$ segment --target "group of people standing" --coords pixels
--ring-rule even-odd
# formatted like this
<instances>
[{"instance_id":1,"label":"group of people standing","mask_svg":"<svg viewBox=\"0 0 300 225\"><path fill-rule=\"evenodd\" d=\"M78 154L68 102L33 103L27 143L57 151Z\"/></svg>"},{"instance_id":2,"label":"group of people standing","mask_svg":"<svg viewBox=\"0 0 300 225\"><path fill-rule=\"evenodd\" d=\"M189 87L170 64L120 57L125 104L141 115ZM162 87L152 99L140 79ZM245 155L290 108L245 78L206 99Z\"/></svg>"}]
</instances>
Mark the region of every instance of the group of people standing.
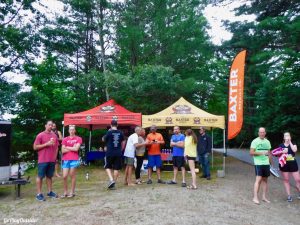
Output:
<instances>
[{"instance_id":1,"label":"group of people standing","mask_svg":"<svg viewBox=\"0 0 300 225\"><path fill-rule=\"evenodd\" d=\"M156 126L151 126L150 133L146 136L145 130L139 126L135 127L135 132L131 134L126 142L122 131L118 130L118 124L116 120L111 121L111 127L103 137L107 148L104 167L107 173L109 180L108 189L114 189L117 180L119 176L119 172L122 168L123 150L124 148L124 162L126 166L124 184L129 186L133 186L137 184L142 184L141 175L141 171L146 151L148 156L148 177L147 184L152 184L152 177L153 169L156 168L157 182L163 184L176 184L178 170L182 169L182 187L186 187L190 189L197 189L195 167L195 162L198 154L203 170L202 178L210 179L209 156L212 147L211 138L205 133L205 129L201 126L198 137L191 129L186 130L185 135L181 134L179 126L174 126L174 133L171 138L170 145L173 149L174 176L173 180L166 182L161 179L161 168L163 164L161 156L161 146L165 144L163 136L157 132ZM42 192L42 181L46 176L47 191L47 197L56 198L59 196L52 190L52 177L55 175L60 177L57 171L57 167L58 155L61 155L62 164L61 162L64 192L61 198L71 198L75 196L76 176L76 168L80 165L79 156L79 151L82 140L76 133L75 126L69 125L69 136L63 138L60 132L56 130L56 125L50 120L45 123L45 130L37 135L32 148L38 153L38 172L36 180L37 193L36 198L39 201L45 201L45 197ZM187 161L191 171L192 177L192 185L186 185L185 178L185 162ZM68 177L71 176L71 189L68 193ZM132 176L134 169L136 181L132 182ZM136 166L134 166L136 158ZM61 149L61 154L58 150Z\"/></svg>"},{"instance_id":2,"label":"group of people standing","mask_svg":"<svg viewBox=\"0 0 300 225\"><path fill-rule=\"evenodd\" d=\"M268 178L270 175L270 166L273 166L272 154L271 149L271 145L269 141L266 137L266 129L262 126L258 131L258 137L253 140L250 147L250 155L253 155L255 170L256 178L254 186L254 193L253 202L256 204L261 204L258 197L258 193L261 187L262 189L262 201L270 203L266 196L268 188ZM300 176L297 163L295 156L297 151L297 146L292 143L291 136L289 132L285 132L283 136L283 143L278 146L283 149L282 153L287 154L286 162L283 165L279 164L279 168L282 174L283 181L284 185L287 195L287 201L292 202L293 200L291 194L289 177L291 176L294 178L298 194L297 198L300 200Z\"/></svg>"},{"instance_id":3,"label":"group of people standing","mask_svg":"<svg viewBox=\"0 0 300 225\"><path fill-rule=\"evenodd\" d=\"M210 180L209 155L210 155L212 146L211 139L205 132L204 128L200 126L198 138L192 129L186 130L185 135L180 132L179 126L174 126L174 133L171 138L170 145L173 149L173 160L174 176L173 180L166 182L161 179L161 168L163 164L161 156L161 146L165 144L165 140L161 134L157 132L157 128L154 125L150 127L150 132L146 137L144 128L137 126L134 133L130 135L125 143L123 134L118 128L117 121L111 121L111 127L102 140L106 142L107 150L105 160L105 167L109 180L108 189L114 189L122 164L122 149L125 148L124 153L124 162L126 166L124 184L129 186L133 186L137 184L142 184L141 175L141 167L142 167L146 151L147 149L148 161L148 177L147 184L152 184L152 175L154 168L156 169L157 179L157 183L166 184L177 184L176 180L179 168L182 172L182 187L186 187L190 189L197 189L195 167L195 162L198 154L203 170L203 174L201 177ZM192 184L187 186L185 179L185 162L187 161L191 171L192 177ZM132 181L132 175L135 168L135 172L136 182ZM135 160L136 158L136 165L134 168Z\"/></svg>"},{"instance_id":4,"label":"group of people standing","mask_svg":"<svg viewBox=\"0 0 300 225\"><path fill-rule=\"evenodd\" d=\"M122 131L118 130L118 124L116 120L111 121L111 127L103 137L107 148L104 167L107 173L109 180L108 189L114 189L121 169L123 164L123 148L124 150L124 162L126 166L124 184L130 186L144 183L141 179L141 169L147 150L148 160L148 177L147 184L152 184L152 177L153 169L156 168L157 182L163 184L168 184L172 185L177 184L177 176L180 169L182 173L182 181L181 186L192 190L197 189L195 166L197 157L204 173L201 178L211 179L210 170L210 155L212 148L212 142L210 136L206 134L204 127L199 127L199 133L197 136L192 129L187 129L184 136L181 132L179 126L175 126L173 130L173 134L170 140L170 146L173 150L173 169L174 175L172 180L166 182L161 179L161 168L163 164L161 156L161 146L165 144L163 136L159 133L154 125L150 127L150 133L146 136L145 130L139 126L135 127L135 132L129 136L126 142ZM52 189L52 178L54 175L57 162L57 156L61 147L64 193L60 198L71 198L75 196L76 174L76 168L80 165L79 156L79 150L83 140L76 133L75 126L69 125L69 136L62 138L53 122L49 120L45 125L45 130L37 135L32 148L38 153L38 172L36 180L36 184L37 192L36 199L40 201L45 201L45 197L42 193L42 181L46 176L47 190L47 196L51 198L57 198L58 196ZM254 161L256 178L254 186L254 192L253 203L260 204L258 194L261 186L262 190L262 201L269 203L266 195L268 188L268 178L270 175L270 165L273 166L270 141L266 139L266 132L265 128L261 127L258 132L258 137L251 142L250 153L253 157ZM285 132L283 138L283 142L279 147L284 150L281 152L286 155L285 164L279 164L279 168L282 173L283 181L287 196L287 202L293 201L291 194L289 178L291 176L294 178L298 192L297 198L300 199L300 176L296 159L297 146L292 143L290 132ZM186 176L185 163L187 162L191 172L193 182L189 185L186 184ZM71 189L68 193L68 177L71 176ZM134 170L136 181L132 181L132 176ZM55 175L59 176L57 170Z\"/></svg>"}]
</instances>

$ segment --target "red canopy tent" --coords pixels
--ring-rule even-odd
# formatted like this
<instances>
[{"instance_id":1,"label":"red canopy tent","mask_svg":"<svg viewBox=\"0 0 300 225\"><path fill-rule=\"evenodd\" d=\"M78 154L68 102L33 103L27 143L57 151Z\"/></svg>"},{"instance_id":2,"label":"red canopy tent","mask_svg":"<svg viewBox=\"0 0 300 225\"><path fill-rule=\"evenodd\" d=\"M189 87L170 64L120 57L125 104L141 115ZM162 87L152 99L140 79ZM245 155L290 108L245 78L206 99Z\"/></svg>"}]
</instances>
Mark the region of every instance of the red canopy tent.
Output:
<instances>
[{"instance_id":1,"label":"red canopy tent","mask_svg":"<svg viewBox=\"0 0 300 225\"><path fill-rule=\"evenodd\" d=\"M101 129L105 128L110 125L110 124L113 119L117 120L119 125L124 126L133 126L131 125L141 126L142 114L140 113L134 113L130 111L118 104L112 99L98 106L88 110L82 112L71 114L64 114L64 126L73 125L80 127L86 128L90 130L90 137L89 141L91 141L91 131L97 129ZM90 149L90 142L89 144L89 151Z\"/></svg>"}]
</instances>

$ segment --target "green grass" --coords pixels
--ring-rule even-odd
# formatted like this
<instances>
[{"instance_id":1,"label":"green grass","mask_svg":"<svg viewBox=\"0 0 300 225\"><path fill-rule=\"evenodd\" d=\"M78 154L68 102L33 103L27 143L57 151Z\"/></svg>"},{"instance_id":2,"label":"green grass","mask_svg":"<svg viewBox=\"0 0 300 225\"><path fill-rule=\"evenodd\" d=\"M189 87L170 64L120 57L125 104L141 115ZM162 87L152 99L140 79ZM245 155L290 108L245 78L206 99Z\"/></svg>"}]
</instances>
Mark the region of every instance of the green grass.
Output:
<instances>
[{"instance_id":1,"label":"green grass","mask_svg":"<svg viewBox=\"0 0 300 225\"><path fill-rule=\"evenodd\" d=\"M110 194L106 189L107 181L108 179L105 171L102 165L96 164L97 165L92 164L89 166L82 166L77 169L77 177L76 192L83 193L89 193L92 195ZM35 178L37 174L37 168L32 168L25 172L24 178L30 177L30 184L25 185L21 187L21 198L26 199L26 203L31 203L35 201L35 198L34 198L36 190L35 183ZM5 200L15 200L15 189L13 185L9 186L4 186L0 185L0 201ZM222 154L214 154L214 166L211 170L212 177L216 177L217 170L223 169L222 168L223 159ZM63 192L63 182L62 178L53 177L53 190L57 192L60 196ZM173 179L173 171L162 171L162 179L167 181ZM118 188L128 188L123 186L124 172L124 168L120 173L120 178L118 182ZM9 207L0 204L0 211L6 211L10 210ZM87 200L82 199L78 196L77 200L81 200L76 204L86 204L83 202ZM154 186L142 185L135 188L149 188ZM215 179L207 182L205 178L200 181L205 184L206 183L215 181ZM43 188L44 194L46 191L46 184L44 180L43 184ZM156 175L154 172L153 175L154 185L156 185ZM181 172L178 173L178 181L182 180L181 179ZM186 174L187 180L191 179L190 173ZM86 173L89 172L89 180L86 180ZM201 167L197 177L202 174ZM146 180L148 176L144 175L142 179ZM66 200L66 206L69 206ZM70 186L70 178L69 180L69 188ZM188 169L188 166L185 167ZM134 180L134 173L133 178Z\"/></svg>"}]
</instances>

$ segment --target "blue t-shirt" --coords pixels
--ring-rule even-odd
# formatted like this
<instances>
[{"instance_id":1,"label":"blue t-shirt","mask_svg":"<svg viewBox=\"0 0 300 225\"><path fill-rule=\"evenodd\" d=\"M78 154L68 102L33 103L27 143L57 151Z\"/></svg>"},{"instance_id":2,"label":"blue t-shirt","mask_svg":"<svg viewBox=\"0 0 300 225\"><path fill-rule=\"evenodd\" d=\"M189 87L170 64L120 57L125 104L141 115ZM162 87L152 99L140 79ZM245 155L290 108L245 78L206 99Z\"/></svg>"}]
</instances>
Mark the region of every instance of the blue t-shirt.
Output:
<instances>
[{"instance_id":1,"label":"blue t-shirt","mask_svg":"<svg viewBox=\"0 0 300 225\"><path fill-rule=\"evenodd\" d=\"M175 146L173 148L173 156L184 156L184 148L179 147ZM184 142L185 138L186 137L182 134L180 134L174 135L176 134L172 135L171 140L172 141L176 143L176 142L180 142L180 141Z\"/></svg>"},{"instance_id":2,"label":"blue t-shirt","mask_svg":"<svg viewBox=\"0 0 300 225\"><path fill-rule=\"evenodd\" d=\"M119 130L109 130L106 134L104 139L107 147L106 156L112 157L113 156L122 156L122 148L121 144L124 139L123 133Z\"/></svg>"}]
</instances>

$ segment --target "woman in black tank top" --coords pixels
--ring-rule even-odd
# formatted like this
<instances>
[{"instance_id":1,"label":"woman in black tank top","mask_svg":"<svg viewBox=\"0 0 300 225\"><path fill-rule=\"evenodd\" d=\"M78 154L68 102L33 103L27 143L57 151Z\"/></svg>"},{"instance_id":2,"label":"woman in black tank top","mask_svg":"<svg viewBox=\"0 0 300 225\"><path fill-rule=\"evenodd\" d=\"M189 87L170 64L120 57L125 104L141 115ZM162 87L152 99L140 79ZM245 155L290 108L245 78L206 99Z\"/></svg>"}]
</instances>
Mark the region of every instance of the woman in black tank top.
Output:
<instances>
[{"instance_id":1,"label":"woman in black tank top","mask_svg":"<svg viewBox=\"0 0 300 225\"><path fill-rule=\"evenodd\" d=\"M297 198L300 199L300 174L299 174L297 162L295 157L297 150L297 146L293 144L292 145L291 136L289 132L285 132L287 133L284 133L284 142L279 146L284 149L283 152L287 154L287 158L286 163L284 166L279 165L279 168L282 173L283 181L286 192L288 196L287 199L288 202L292 202L292 199L290 191L290 184L289 179L290 175L292 175L295 181L297 190L298 190L298 194Z\"/></svg>"}]
</instances>

